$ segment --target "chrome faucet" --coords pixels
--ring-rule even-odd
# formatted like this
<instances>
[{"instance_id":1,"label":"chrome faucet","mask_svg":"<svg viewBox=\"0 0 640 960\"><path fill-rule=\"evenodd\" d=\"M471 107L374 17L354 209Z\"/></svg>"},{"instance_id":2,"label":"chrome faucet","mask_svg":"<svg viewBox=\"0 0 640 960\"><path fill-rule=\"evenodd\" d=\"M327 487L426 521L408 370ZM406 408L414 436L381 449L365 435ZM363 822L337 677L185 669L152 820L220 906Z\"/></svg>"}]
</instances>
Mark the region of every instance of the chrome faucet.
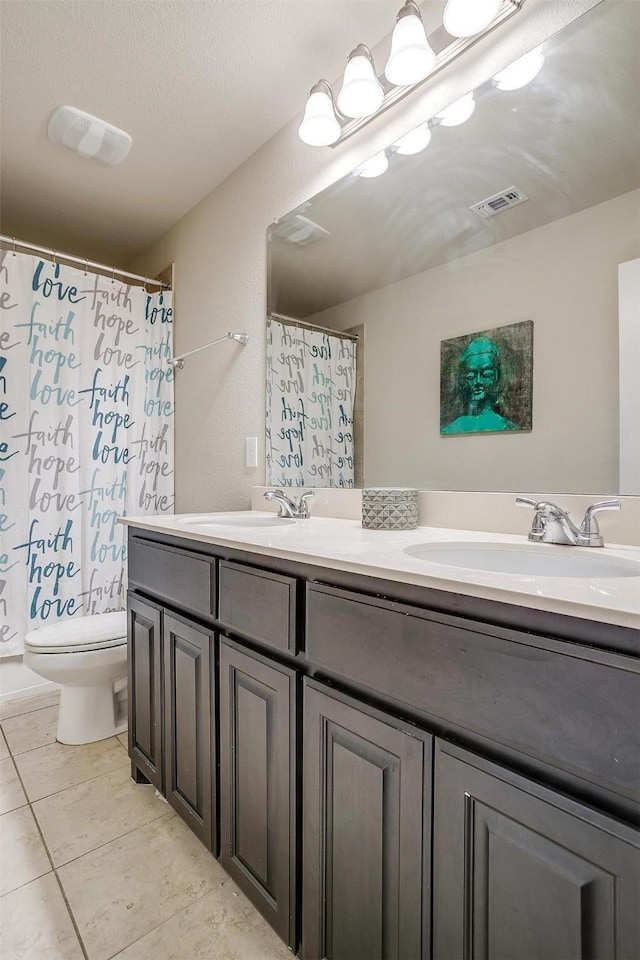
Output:
<instances>
[{"instance_id":1,"label":"chrome faucet","mask_svg":"<svg viewBox=\"0 0 640 960\"><path fill-rule=\"evenodd\" d=\"M529 540L535 542L592 547L603 547L604 542L600 532L596 516L598 512L606 510L618 510L622 507L619 498L594 503L589 506L579 527L575 525L566 511L550 501L536 501L522 497L516 497L516 504L534 507L534 515L531 529L528 535Z\"/></svg>"},{"instance_id":2,"label":"chrome faucet","mask_svg":"<svg viewBox=\"0 0 640 960\"><path fill-rule=\"evenodd\" d=\"M315 495L313 491L308 491L302 494L297 502L289 497L280 488L272 491L268 491L264 493L265 500L276 502L279 507L278 517L288 517L298 519L306 519L311 516L307 501Z\"/></svg>"}]
</instances>

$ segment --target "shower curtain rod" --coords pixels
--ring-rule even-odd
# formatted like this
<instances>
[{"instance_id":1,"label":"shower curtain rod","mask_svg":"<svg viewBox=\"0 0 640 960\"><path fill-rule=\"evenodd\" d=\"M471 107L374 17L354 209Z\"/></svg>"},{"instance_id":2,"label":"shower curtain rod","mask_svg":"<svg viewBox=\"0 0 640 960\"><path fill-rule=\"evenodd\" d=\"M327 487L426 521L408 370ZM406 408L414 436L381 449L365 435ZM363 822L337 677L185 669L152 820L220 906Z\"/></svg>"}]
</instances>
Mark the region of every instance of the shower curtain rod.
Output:
<instances>
[{"instance_id":1,"label":"shower curtain rod","mask_svg":"<svg viewBox=\"0 0 640 960\"><path fill-rule=\"evenodd\" d=\"M112 266L101 264L85 259L66 254L52 249L39 246L32 243L20 241L13 237L0 235L0 242L4 243L13 248L14 255L16 246L51 256L55 262L56 258L83 266L87 269L90 268L111 273L113 277L117 276L132 279L140 280L152 286L157 286L170 290L170 285L155 279L121 270Z\"/></svg>"},{"instance_id":2,"label":"shower curtain rod","mask_svg":"<svg viewBox=\"0 0 640 960\"><path fill-rule=\"evenodd\" d=\"M268 311L268 318L288 324L296 326L302 326L315 331L326 333L352 340L358 342L358 336L356 335L332 329L309 323L309 322L274 312Z\"/></svg>"}]
</instances>

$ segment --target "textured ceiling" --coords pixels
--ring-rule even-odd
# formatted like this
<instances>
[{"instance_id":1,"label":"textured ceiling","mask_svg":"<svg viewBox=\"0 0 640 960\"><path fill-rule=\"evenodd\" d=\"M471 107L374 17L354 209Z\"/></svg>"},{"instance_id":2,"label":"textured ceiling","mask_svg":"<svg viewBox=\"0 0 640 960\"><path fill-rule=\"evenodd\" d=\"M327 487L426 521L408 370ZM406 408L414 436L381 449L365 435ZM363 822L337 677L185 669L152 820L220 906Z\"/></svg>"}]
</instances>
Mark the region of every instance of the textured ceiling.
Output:
<instances>
[{"instance_id":1,"label":"textured ceiling","mask_svg":"<svg viewBox=\"0 0 640 960\"><path fill-rule=\"evenodd\" d=\"M3 233L122 266L152 243L301 110L309 88L321 75L331 80L340 75L348 52L359 40L373 46L392 29L399 0L87 0L1 0L2 41L0 61L2 135L0 197ZM46 131L50 113L59 105L70 104L117 125L133 136L133 149L122 165L112 168L82 158L49 142Z\"/></svg>"}]
</instances>

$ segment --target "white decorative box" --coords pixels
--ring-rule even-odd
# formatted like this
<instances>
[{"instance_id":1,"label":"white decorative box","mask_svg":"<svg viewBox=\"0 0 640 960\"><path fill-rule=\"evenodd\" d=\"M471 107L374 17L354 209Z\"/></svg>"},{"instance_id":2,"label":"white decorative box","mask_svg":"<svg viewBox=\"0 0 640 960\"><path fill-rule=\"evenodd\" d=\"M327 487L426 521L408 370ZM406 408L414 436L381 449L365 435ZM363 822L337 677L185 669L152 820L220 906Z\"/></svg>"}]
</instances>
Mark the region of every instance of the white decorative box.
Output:
<instances>
[{"instance_id":1,"label":"white decorative box","mask_svg":"<svg viewBox=\"0 0 640 960\"><path fill-rule=\"evenodd\" d=\"M362 524L364 528L387 530L406 530L415 529L418 525L418 490L405 488L367 488L362 490Z\"/></svg>"}]
</instances>

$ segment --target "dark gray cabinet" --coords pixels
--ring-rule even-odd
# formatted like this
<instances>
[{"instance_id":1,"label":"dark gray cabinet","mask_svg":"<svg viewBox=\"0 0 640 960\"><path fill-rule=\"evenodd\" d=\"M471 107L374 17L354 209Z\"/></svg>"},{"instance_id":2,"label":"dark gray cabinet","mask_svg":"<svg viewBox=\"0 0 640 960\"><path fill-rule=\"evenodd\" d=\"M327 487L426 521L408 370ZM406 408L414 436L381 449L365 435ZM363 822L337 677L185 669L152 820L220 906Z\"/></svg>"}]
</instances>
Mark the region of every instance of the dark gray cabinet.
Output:
<instances>
[{"instance_id":1,"label":"dark gray cabinet","mask_svg":"<svg viewBox=\"0 0 640 960\"><path fill-rule=\"evenodd\" d=\"M463 750L437 743L435 758L433 960L582 960L631 960L638 957L640 941L640 872L637 833L613 819Z\"/></svg>"},{"instance_id":2,"label":"dark gray cabinet","mask_svg":"<svg viewBox=\"0 0 640 960\"><path fill-rule=\"evenodd\" d=\"M285 942L305 960L626 960L640 957L640 752L640 632L371 578L135 529L129 537L129 744L134 778L151 780L209 848L216 850L219 829L221 863Z\"/></svg>"},{"instance_id":3,"label":"dark gray cabinet","mask_svg":"<svg viewBox=\"0 0 640 960\"><path fill-rule=\"evenodd\" d=\"M296 772L296 677L294 671L274 663L259 654L245 651L232 641L222 639L220 646L220 828L222 865L288 945L295 948L296 932L296 810L297 795Z\"/></svg>"},{"instance_id":4,"label":"dark gray cabinet","mask_svg":"<svg viewBox=\"0 0 640 960\"><path fill-rule=\"evenodd\" d=\"M429 957L429 902L431 810L431 736L308 681L304 691L303 881L302 956L307 960L326 957L330 960L399 960Z\"/></svg>"},{"instance_id":5,"label":"dark gray cabinet","mask_svg":"<svg viewBox=\"0 0 640 960\"><path fill-rule=\"evenodd\" d=\"M127 610L128 616L128 730L129 750L134 776L138 772L159 790L163 789L162 663L161 608L129 593Z\"/></svg>"},{"instance_id":6,"label":"dark gray cabinet","mask_svg":"<svg viewBox=\"0 0 640 960\"><path fill-rule=\"evenodd\" d=\"M149 781L157 788L209 849L215 847L215 739L213 725L215 703L214 652L214 632L169 611L130 592L128 599L128 673L129 753L132 763L132 775L136 781Z\"/></svg>"},{"instance_id":7,"label":"dark gray cabinet","mask_svg":"<svg viewBox=\"0 0 640 960\"><path fill-rule=\"evenodd\" d=\"M214 808L215 786L214 740L212 726L215 696L213 632L184 619L165 612L163 617L164 677L164 711L165 757L165 786L166 798L204 844L211 850L214 840Z\"/></svg>"}]
</instances>

